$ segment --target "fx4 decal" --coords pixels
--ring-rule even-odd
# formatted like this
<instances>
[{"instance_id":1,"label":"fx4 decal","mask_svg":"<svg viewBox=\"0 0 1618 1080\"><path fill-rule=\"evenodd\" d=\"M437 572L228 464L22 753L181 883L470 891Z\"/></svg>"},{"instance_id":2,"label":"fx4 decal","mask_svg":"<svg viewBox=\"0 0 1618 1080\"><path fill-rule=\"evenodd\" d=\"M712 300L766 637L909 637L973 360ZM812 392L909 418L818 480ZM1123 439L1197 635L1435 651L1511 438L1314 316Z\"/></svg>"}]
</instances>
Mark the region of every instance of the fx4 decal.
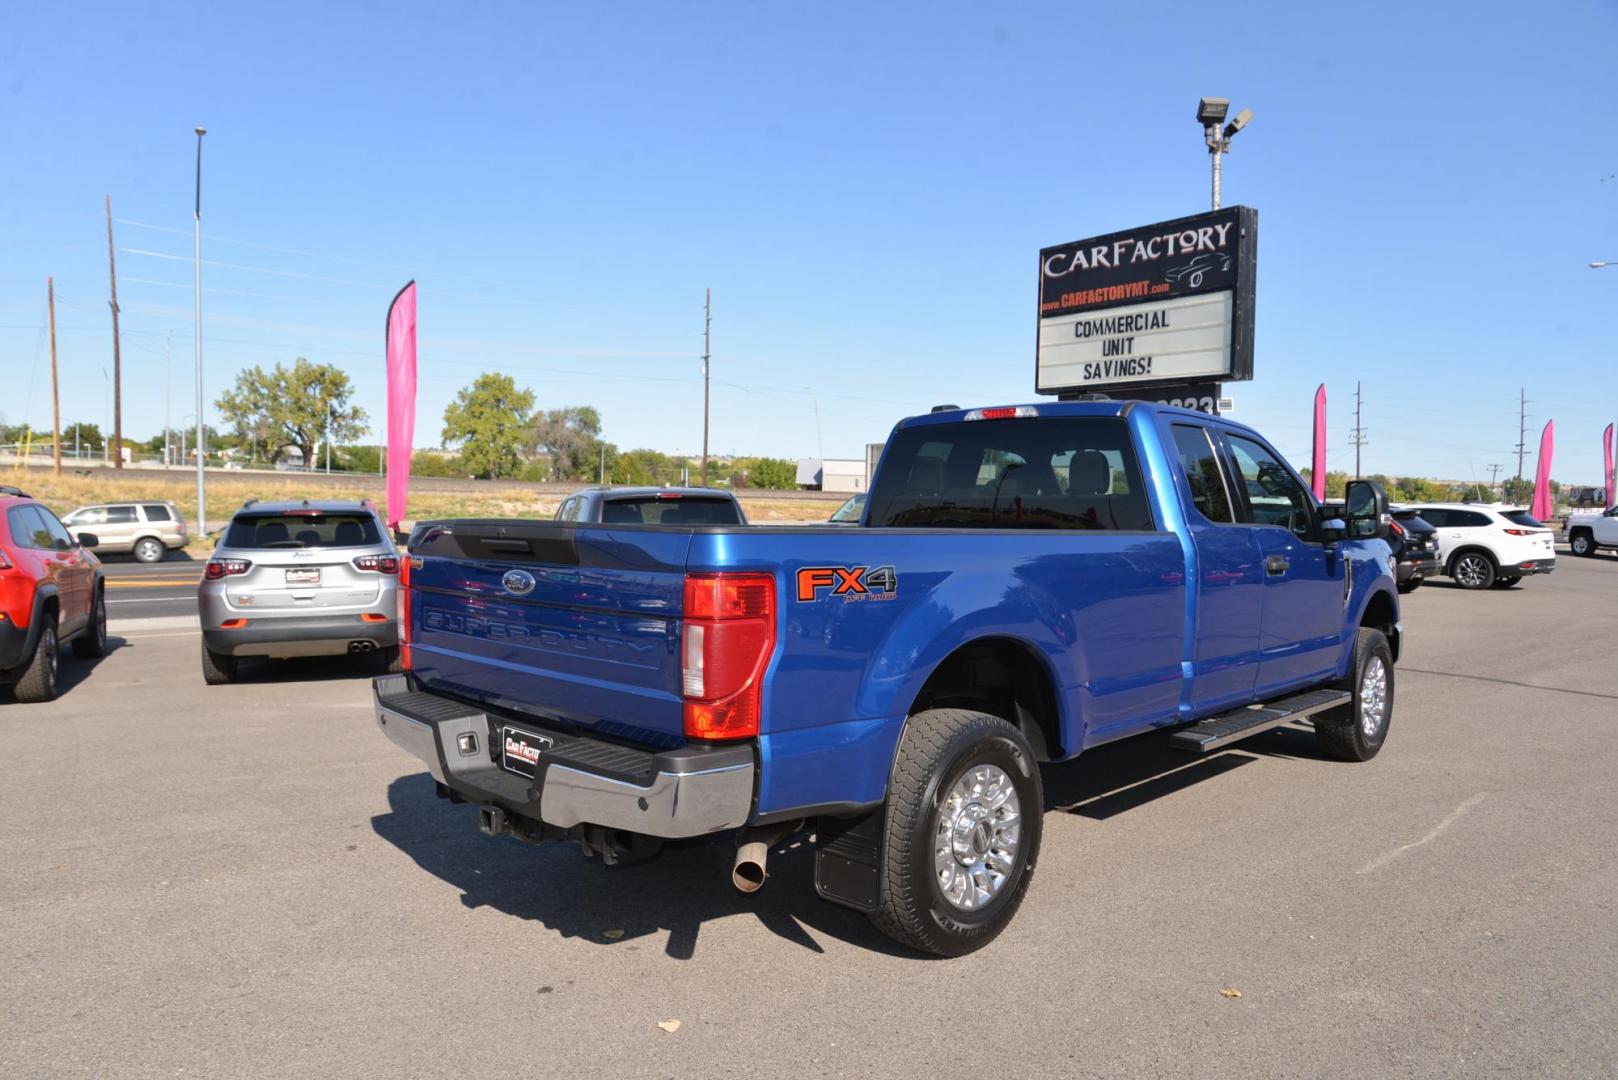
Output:
<instances>
[{"instance_id":1,"label":"fx4 decal","mask_svg":"<svg viewBox=\"0 0 1618 1080\"><path fill-rule=\"evenodd\" d=\"M799 602L813 601L829 591L829 595L838 596L850 601L867 599L890 600L895 598L897 589L897 573L892 565L872 568L864 567L805 567L798 570L796 595Z\"/></svg>"}]
</instances>

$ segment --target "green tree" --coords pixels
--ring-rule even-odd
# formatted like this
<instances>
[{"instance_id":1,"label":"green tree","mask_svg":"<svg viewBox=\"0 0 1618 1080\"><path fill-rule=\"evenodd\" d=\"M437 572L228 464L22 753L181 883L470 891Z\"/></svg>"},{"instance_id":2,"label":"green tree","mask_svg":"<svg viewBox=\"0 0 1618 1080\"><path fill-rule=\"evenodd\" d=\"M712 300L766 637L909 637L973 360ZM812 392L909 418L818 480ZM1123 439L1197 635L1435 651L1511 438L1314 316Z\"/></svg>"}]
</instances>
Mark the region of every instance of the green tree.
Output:
<instances>
[{"instance_id":1,"label":"green tree","mask_svg":"<svg viewBox=\"0 0 1618 1080\"><path fill-rule=\"evenodd\" d=\"M103 436L97 424L83 422L65 426L62 431L62 444L64 448L73 448L76 436L80 450L91 450L100 451L103 446ZM26 426L22 426L14 437L8 438L7 441L18 441L26 431Z\"/></svg>"},{"instance_id":2,"label":"green tree","mask_svg":"<svg viewBox=\"0 0 1618 1080\"><path fill-rule=\"evenodd\" d=\"M784 459L760 458L752 463L747 473L747 482L750 487L774 490L789 490L797 488L797 467L795 463Z\"/></svg>"},{"instance_id":3,"label":"green tree","mask_svg":"<svg viewBox=\"0 0 1618 1080\"><path fill-rule=\"evenodd\" d=\"M466 471L481 478L495 478L514 475L522 464L521 451L534 402L533 391L517 389L512 376L485 371L472 384L459 391L456 400L445 409L442 439L446 446L459 446Z\"/></svg>"},{"instance_id":4,"label":"green tree","mask_svg":"<svg viewBox=\"0 0 1618 1080\"><path fill-rule=\"evenodd\" d=\"M1512 477L1501 482L1501 499L1506 502L1526 504L1531 501L1533 493L1533 484L1531 480Z\"/></svg>"},{"instance_id":5,"label":"green tree","mask_svg":"<svg viewBox=\"0 0 1618 1080\"><path fill-rule=\"evenodd\" d=\"M465 478L470 472L460 456L427 451L416 451L412 454L411 471L412 476Z\"/></svg>"},{"instance_id":6,"label":"green tree","mask_svg":"<svg viewBox=\"0 0 1618 1080\"><path fill-rule=\"evenodd\" d=\"M551 466L550 479L555 480L575 480L593 478L599 466L599 440L601 421L599 412L592 406L570 406L543 412L534 417L530 434L530 446L536 452L549 458Z\"/></svg>"},{"instance_id":7,"label":"green tree","mask_svg":"<svg viewBox=\"0 0 1618 1080\"><path fill-rule=\"evenodd\" d=\"M225 419L234 425L241 439L276 444L270 456L277 456L282 445L295 446L302 452L304 465L315 465L315 443L326 439L334 444L352 441L367 430L365 410L349 403L353 390L347 373L331 364L315 364L300 356L290 369L278 363L268 372L258 366L239 372L234 388L222 394L215 404Z\"/></svg>"}]
</instances>

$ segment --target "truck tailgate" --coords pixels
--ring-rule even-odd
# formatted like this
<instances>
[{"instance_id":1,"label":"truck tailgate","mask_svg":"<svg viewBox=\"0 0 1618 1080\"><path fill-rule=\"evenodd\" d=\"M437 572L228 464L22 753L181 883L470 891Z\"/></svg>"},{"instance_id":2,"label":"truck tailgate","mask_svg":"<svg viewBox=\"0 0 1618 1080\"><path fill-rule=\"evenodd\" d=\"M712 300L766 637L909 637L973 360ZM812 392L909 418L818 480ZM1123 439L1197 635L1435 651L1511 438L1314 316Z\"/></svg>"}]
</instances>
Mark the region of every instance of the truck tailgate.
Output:
<instances>
[{"instance_id":1,"label":"truck tailgate","mask_svg":"<svg viewBox=\"0 0 1618 1080\"><path fill-rule=\"evenodd\" d=\"M422 527L411 541L409 576L412 667L420 686L566 727L653 746L674 746L684 740L679 641L684 567L692 533L686 530L622 529L566 523L458 521Z\"/></svg>"}]
</instances>

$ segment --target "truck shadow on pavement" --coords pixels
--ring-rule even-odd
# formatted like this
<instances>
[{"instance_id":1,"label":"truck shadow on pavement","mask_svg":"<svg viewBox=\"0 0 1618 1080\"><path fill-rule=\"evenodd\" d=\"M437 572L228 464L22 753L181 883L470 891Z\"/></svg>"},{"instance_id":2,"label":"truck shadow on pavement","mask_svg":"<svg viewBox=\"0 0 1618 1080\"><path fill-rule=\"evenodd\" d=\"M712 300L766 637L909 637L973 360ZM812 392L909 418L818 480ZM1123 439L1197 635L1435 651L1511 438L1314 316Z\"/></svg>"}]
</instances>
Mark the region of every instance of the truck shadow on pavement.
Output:
<instances>
[{"instance_id":1,"label":"truck shadow on pavement","mask_svg":"<svg viewBox=\"0 0 1618 1080\"><path fill-rule=\"evenodd\" d=\"M676 960L692 958L703 923L750 912L775 935L819 954L825 951L810 930L865 949L914 960L938 959L906 950L878 932L860 913L819 900L815 894L813 846L807 834L789 837L770 851L768 885L753 895L740 894L729 883L734 849L729 837L667 845L658 859L612 867L584 856L575 845L559 842L537 846L479 834L475 808L438 799L431 775L420 773L397 778L388 788L389 812L372 817L373 831L429 873L460 890L464 908L486 907L541 924L560 935L633 950L644 939L667 932L665 953ZM1161 738L1146 736L1090 751L1078 762L1043 768L1047 808L1103 820L1267 757L1318 759L1309 730L1282 728L1252 739L1240 750L1193 758L1167 747Z\"/></svg>"},{"instance_id":2,"label":"truck shadow on pavement","mask_svg":"<svg viewBox=\"0 0 1618 1080\"><path fill-rule=\"evenodd\" d=\"M767 886L750 896L737 892L729 881L735 848L729 837L666 846L659 858L610 868L584 856L575 845L558 842L535 846L507 838L494 839L478 833L476 810L469 805L453 805L436 797L432 777L424 772L395 779L388 789L390 812L372 818L374 831L433 875L459 889L465 908L489 907L518 918L537 921L559 935L632 950L644 939L667 932L666 955L677 960L693 957L703 923L750 912L773 934L817 953L826 951L809 930L870 950L916 960L934 959L904 949L878 932L860 913L819 900L814 891L814 853L806 834L788 838L770 851Z\"/></svg>"},{"instance_id":3,"label":"truck shadow on pavement","mask_svg":"<svg viewBox=\"0 0 1618 1080\"><path fill-rule=\"evenodd\" d=\"M1042 769L1046 812L1057 810L1100 821L1188 789L1265 758L1325 760L1315 747L1313 732L1306 727L1286 726L1256 736L1209 755L1194 755L1171 747L1161 735L1147 734L1089 750L1072 762L1046 766Z\"/></svg>"}]
</instances>

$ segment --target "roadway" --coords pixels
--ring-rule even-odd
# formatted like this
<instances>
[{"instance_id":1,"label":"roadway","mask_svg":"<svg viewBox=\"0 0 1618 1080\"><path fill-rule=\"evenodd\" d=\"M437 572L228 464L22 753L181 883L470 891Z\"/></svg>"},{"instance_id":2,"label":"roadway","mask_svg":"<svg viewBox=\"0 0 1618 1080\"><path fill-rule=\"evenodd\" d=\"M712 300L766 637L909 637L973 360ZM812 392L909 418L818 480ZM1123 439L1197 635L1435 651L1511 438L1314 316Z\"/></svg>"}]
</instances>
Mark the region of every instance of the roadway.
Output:
<instances>
[{"instance_id":1,"label":"roadway","mask_svg":"<svg viewBox=\"0 0 1618 1080\"><path fill-rule=\"evenodd\" d=\"M119 623L134 619L161 618L196 614L196 591L206 559L182 552L171 552L160 563L142 564L128 556L108 555L102 557L106 578L109 623Z\"/></svg>"},{"instance_id":2,"label":"roadway","mask_svg":"<svg viewBox=\"0 0 1618 1080\"><path fill-rule=\"evenodd\" d=\"M1555 573L1510 590L1466 593L1440 580L1403 599L1406 634L1389 742L1377 760L1359 766L1320 759L1307 732L1285 727L1205 759L1184 759L1146 736L1046 769L1045 847L1028 898L1005 936L970 959L941 962L897 950L856 914L815 900L809 850L794 844L772 854L770 884L750 898L731 889L726 843L672 849L655 862L607 870L569 846L532 847L479 835L472 808L437 801L428 774L376 732L366 679L344 660L260 666L240 685L205 688L186 620L113 617L115 652L93 665L64 656L65 696L49 706L0 705L0 1075L466 1076L512 1072L560 1075L916 1076L929 1074L1299 1076L1614 1075L1618 1070L1618 855L1610 834L1618 815L1618 664L1618 558L1561 559Z\"/></svg>"}]
</instances>

